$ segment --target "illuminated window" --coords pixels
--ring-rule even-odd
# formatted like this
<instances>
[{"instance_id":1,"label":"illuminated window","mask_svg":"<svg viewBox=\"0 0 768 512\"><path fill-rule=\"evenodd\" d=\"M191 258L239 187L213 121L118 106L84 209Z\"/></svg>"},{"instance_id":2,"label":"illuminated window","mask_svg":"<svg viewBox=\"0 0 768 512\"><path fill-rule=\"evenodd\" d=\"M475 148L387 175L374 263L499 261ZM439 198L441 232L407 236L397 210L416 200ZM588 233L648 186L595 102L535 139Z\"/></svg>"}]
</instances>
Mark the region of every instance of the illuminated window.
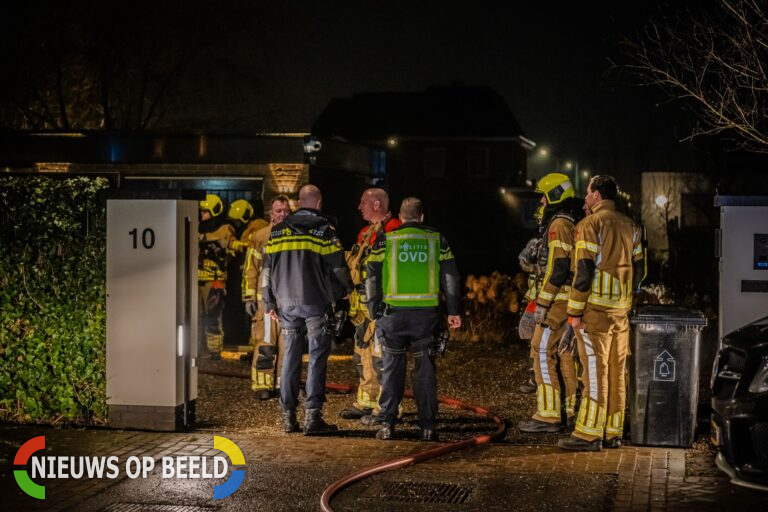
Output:
<instances>
[{"instance_id":1,"label":"illuminated window","mask_svg":"<svg viewBox=\"0 0 768 512\"><path fill-rule=\"evenodd\" d=\"M372 175L374 179L383 179L386 175L386 152L383 150L372 150L370 158L371 158L371 169Z\"/></svg>"}]
</instances>

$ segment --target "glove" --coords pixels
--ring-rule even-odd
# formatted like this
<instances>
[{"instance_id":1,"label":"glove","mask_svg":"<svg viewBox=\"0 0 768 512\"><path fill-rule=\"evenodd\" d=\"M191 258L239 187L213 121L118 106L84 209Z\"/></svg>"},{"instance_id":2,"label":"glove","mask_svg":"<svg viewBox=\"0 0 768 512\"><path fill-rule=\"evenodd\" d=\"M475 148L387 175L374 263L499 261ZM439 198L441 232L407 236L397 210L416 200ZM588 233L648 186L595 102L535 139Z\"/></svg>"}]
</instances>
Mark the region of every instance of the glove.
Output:
<instances>
[{"instance_id":1,"label":"glove","mask_svg":"<svg viewBox=\"0 0 768 512\"><path fill-rule=\"evenodd\" d=\"M354 338L355 346L361 349L367 349L370 343L370 337L368 337L368 327L372 322L364 323L356 327Z\"/></svg>"},{"instance_id":2,"label":"glove","mask_svg":"<svg viewBox=\"0 0 768 512\"><path fill-rule=\"evenodd\" d=\"M542 324L546 318L548 310L549 309L540 305L536 305L535 311L533 315L534 321L538 324Z\"/></svg>"},{"instance_id":3,"label":"glove","mask_svg":"<svg viewBox=\"0 0 768 512\"><path fill-rule=\"evenodd\" d=\"M561 337L559 341L557 350L559 354L569 354L573 355L576 351L576 337L572 327L569 323L566 329Z\"/></svg>"},{"instance_id":4,"label":"glove","mask_svg":"<svg viewBox=\"0 0 768 512\"><path fill-rule=\"evenodd\" d=\"M533 335L536 323L534 319L534 309L530 306L534 303L530 303L524 312L520 319L518 327L518 334L520 339L529 340L533 337Z\"/></svg>"},{"instance_id":5,"label":"glove","mask_svg":"<svg viewBox=\"0 0 768 512\"><path fill-rule=\"evenodd\" d=\"M245 310L248 316L250 317L254 317L257 311L257 305L255 301L253 300L247 300L245 303Z\"/></svg>"},{"instance_id":6,"label":"glove","mask_svg":"<svg viewBox=\"0 0 768 512\"><path fill-rule=\"evenodd\" d=\"M334 306L334 311L337 312L343 311L347 314L350 310L350 306L351 302L350 300L346 298L342 298L342 299L337 300Z\"/></svg>"},{"instance_id":7,"label":"glove","mask_svg":"<svg viewBox=\"0 0 768 512\"><path fill-rule=\"evenodd\" d=\"M213 287L210 291L206 300L206 310L209 312L214 311L218 308L223 308L224 304L225 296L225 290L222 288Z\"/></svg>"}]
</instances>

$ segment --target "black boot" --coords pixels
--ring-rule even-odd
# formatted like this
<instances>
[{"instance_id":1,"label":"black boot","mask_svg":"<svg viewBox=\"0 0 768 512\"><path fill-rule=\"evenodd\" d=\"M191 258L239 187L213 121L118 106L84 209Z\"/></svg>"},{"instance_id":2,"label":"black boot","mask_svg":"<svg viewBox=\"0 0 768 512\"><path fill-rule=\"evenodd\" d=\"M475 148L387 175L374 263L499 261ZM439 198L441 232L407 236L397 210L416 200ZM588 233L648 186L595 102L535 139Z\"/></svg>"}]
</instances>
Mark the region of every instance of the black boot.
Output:
<instances>
[{"instance_id":1,"label":"black boot","mask_svg":"<svg viewBox=\"0 0 768 512\"><path fill-rule=\"evenodd\" d=\"M375 414L371 414L367 415L360 418L360 423L365 426L376 426L380 425L385 422L385 416L381 413Z\"/></svg>"},{"instance_id":2,"label":"black boot","mask_svg":"<svg viewBox=\"0 0 768 512\"><path fill-rule=\"evenodd\" d=\"M306 409L305 414L304 435L319 435L339 431L337 426L326 423L322 416L322 411L319 407L314 409Z\"/></svg>"},{"instance_id":3,"label":"black boot","mask_svg":"<svg viewBox=\"0 0 768 512\"><path fill-rule=\"evenodd\" d=\"M296 414L295 410L284 410L282 413L282 419L283 429L285 433L294 433L300 431L299 425L296 418Z\"/></svg>"},{"instance_id":4,"label":"black boot","mask_svg":"<svg viewBox=\"0 0 768 512\"><path fill-rule=\"evenodd\" d=\"M537 392L537 385L533 379L528 379L527 381L520 385L518 389L522 393L527 394L531 394Z\"/></svg>"},{"instance_id":5,"label":"black boot","mask_svg":"<svg viewBox=\"0 0 768 512\"><path fill-rule=\"evenodd\" d=\"M551 423L531 418L531 419L519 422L517 427L520 431L528 433L554 433L559 432L563 429L560 423Z\"/></svg>"},{"instance_id":6,"label":"black boot","mask_svg":"<svg viewBox=\"0 0 768 512\"><path fill-rule=\"evenodd\" d=\"M347 420L354 419L359 419L365 416L369 415L373 412L373 408L359 408L355 405L351 405L343 409L340 413L340 417Z\"/></svg>"},{"instance_id":7,"label":"black boot","mask_svg":"<svg viewBox=\"0 0 768 512\"><path fill-rule=\"evenodd\" d=\"M602 439L597 439L591 442L572 436L559 439L557 444L561 449L571 451L590 451L599 452L602 448Z\"/></svg>"},{"instance_id":8,"label":"black boot","mask_svg":"<svg viewBox=\"0 0 768 512\"><path fill-rule=\"evenodd\" d=\"M434 429L423 428L420 432L420 441L438 441L439 437L438 432Z\"/></svg>"},{"instance_id":9,"label":"black boot","mask_svg":"<svg viewBox=\"0 0 768 512\"><path fill-rule=\"evenodd\" d=\"M390 440L394 438L394 426L387 423L383 423L380 427L375 436L377 439L384 440Z\"/></svg>"}]
</instances>

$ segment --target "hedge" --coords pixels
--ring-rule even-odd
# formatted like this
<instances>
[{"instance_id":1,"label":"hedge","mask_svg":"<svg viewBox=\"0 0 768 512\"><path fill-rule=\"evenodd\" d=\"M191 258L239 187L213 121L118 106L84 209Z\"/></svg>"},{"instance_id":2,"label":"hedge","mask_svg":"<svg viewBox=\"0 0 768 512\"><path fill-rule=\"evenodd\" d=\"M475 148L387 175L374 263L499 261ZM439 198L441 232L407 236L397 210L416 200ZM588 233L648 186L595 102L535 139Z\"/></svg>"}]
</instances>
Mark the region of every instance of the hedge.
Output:
<instances>
[{"instance_id":1,"label":"hedge","mask_svg":"<svg viewBox=\"0 0 768 512\"><path fill-rule=\"evenodd\" d=\"M51 423L101 423L106 416L105 373L105 210L96 193L108 186L107 179L78 177L65 179L36 176L0 177L0 288L0 420L20 422Z\"/></svg>"}]
</instances>

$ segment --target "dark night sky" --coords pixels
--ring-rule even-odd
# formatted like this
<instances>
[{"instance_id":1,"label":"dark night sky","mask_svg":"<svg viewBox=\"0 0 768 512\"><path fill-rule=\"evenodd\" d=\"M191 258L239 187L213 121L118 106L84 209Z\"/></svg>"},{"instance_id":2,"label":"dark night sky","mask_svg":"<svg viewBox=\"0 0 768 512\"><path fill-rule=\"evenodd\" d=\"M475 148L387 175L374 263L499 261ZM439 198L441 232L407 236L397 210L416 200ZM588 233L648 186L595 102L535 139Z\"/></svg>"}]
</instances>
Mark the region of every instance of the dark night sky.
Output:
<instances>
[{"instance_id":1,"label":"dark night sky","mask_svg":"<svg viewBox=\"0 0 768 512\"><path fill-rule=\"evenodd\" d=\"M431 85L445 85L455 82L491 86L505 98L528 137L559 152L563 158L577 158L582 168L629 177L648 170L712 170L712 157L689 143L679 143L691 122L676 103L658 105L664 98L656 91L617 83L617 73L607 74L621 36L633 36L651 16L671 11L665 3L597 2L518 2L352 1L325 0L321 2L261 1L206 3L191 0L182 4L161 3L109 4L90 2L73 16L98 9L117 31L129 11L154 18L159 45L179 31L194 36L220 31L216 42L197 58L184 82L187 92L204 90L217 101L200 102L176 116L192 118L193 109L229 121L201 127L240 130L307 131L330 98L374 91L420 91ZM31 25L50 10L12 3L4 5L1 24L8 44L25 32L45 33ZM108 12L117 5L127 13ZM165 34L164 25L175 25Z\"/></svg>"},{"instance_id":2,"label":"dark night sky","mask_svg":"<svg viewBox=\"0 0 768 512\"><path fill-rule=\"evenodd\" d=\"M526 4L515 2L464 2L456 4L433 2L343 2L331 1L299 6L282 2L268 3L261 13L256 38L268 81L264 85L275 105L283 107L273 123L304 131L330 98L368 91L419 91L432 84L466 83L490 85L503 95L529 138L555 149L566 158L578 158L582 168L621 174L650 170L696 170L707 155L677 141L686 131L676 105L654 106L662 98L653 90L617 84L616 75L607 76L611 57L617 57L616 44L622 34L633 35L657 7L605 7L591 2Z\"/></svg>"}]
</instances>

